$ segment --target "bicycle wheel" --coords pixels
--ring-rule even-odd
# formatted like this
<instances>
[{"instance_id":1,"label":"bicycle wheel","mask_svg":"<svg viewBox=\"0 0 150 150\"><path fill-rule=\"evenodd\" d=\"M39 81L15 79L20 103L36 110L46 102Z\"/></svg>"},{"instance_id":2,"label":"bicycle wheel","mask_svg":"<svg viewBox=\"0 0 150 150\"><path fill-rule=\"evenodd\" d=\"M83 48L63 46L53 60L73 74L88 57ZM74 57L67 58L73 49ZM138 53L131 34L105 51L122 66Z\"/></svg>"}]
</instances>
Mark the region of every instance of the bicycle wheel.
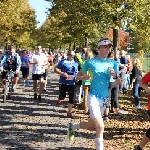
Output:
<instances>
[{"instance_id":1,"label":"bicycle wheel","mask_svg":"<svg viewBox=\"0 0 150 150\"><path fill-rule=\"evenodd\" d=\"M8 84L10 83L6 82L5 83L4 88L3 101L5 104L6 102L8 90Z\"/></svg>"},{"instance_id":2,"label":"bicycle wheel","mask_svg":"<svg viewBox=\"0 0 150 150\"><path fill-rule=\"evenodd\" d=\"M11 98L13 87L13 82L11 78L11 81L9 83L9 88L8 99L12 99Z\"/></svg>"}]
</instances>

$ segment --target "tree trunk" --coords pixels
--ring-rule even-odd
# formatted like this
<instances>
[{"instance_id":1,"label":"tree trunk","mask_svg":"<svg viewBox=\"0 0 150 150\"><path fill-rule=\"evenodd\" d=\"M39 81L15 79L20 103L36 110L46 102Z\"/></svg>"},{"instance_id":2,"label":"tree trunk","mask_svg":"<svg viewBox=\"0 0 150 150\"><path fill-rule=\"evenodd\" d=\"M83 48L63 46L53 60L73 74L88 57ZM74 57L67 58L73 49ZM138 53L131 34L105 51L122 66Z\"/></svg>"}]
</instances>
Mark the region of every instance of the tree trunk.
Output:
<instances>
[{"instance_id":1,"label":"tree trunk","mask_svg":"<svg viewBox=\"0 0 150 150\"><path fill-rule=\"evenodd\" d=\"M118 34L118 30L117 29L113 29L113 50L115 53L115 59L116 57L116 52L117 48Z\"/></svg>"}]
</instances>

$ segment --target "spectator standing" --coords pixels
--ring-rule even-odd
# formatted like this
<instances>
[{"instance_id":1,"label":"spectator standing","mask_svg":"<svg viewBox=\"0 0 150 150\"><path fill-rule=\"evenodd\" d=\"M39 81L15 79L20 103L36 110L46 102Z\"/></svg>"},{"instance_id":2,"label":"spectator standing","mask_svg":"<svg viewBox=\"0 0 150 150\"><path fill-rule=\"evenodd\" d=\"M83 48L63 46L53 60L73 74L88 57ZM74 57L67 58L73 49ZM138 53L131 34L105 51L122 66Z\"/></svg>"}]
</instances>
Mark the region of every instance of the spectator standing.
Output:
<instances>
[{"instance_id":1,"label":"spectator standing","mask_svg":"<svg viewBox=\"0 0 150 150\"><path fill-rule=\"evenodd\" d=\"M136 58L134 58L133 61L133 68L131 72L131 78L132 76L131 82L131 86L133 89L133 94L135 102L135 105L136 109L140 109L140 105L139 94L140 96L139 90L139 86L140 88L139 84L141 80L142 76L142 65L140 61L140 59Z\"/></svg>"},{"instance_id":2,"label":"spectator standing","mask_svg":"<svg viewBox=\"0 0 150 150\"><path fill-rule=\"evenodd\" d=\"M127 68L126 67L128 66L128 62L126 56L126 52L123 50L121 50L120 66L120 70L123 69L120 75L122 81L120 87L120 92L124 94L126 94L127 90L127 85L126 87L127 83Z\"/></svg>"}]
</instances>

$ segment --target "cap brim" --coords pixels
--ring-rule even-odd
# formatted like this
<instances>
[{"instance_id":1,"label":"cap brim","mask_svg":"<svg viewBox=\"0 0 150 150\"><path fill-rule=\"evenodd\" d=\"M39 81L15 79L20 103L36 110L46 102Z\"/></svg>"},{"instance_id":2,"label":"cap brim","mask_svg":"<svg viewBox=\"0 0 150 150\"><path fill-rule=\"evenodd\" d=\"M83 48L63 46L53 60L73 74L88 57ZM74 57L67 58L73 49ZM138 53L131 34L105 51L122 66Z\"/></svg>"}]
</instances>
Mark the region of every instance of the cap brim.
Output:
<instances>
[{"instance_id":1,"label":"cap brim","mask_svg":"<svg viewBox=\"0 0 150 150\"><path fill-rule=\"evenodd\" d=\"M105 44L101 45L98 45L98 47L103 46L107 46L112 47L114 45L112 44Z\"/></svg>"},{"instance_id":2,"label":"cap brim","mask_svg":"<svg viewBox=\"0 0 150 150\"><path fill-rule=\"evenodd\" d=\"M111 42L108 40L103 40L99 42L98 45L99 46L104 46L109 45L110 47L113 46Z\"/></svg>"}]
</instances>

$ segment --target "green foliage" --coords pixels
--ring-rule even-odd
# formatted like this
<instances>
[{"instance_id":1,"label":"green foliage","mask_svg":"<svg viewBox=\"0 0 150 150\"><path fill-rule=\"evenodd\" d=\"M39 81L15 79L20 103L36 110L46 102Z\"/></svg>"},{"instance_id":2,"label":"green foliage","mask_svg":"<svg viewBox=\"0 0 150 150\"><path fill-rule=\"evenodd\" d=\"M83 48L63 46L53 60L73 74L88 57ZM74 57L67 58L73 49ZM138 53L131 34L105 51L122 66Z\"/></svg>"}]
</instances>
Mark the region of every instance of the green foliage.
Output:
<instances>
[{"instance_id":1,"label":"green foliage","mask_svg":"<svg viewBox=\"0 0 150 150\"><path fill-rule=\"evenodd\" d=\"M28 0L6 0L4 1L0 1L0 23L1 21L0 28L0 38L1 42L5 42L6 37L8 40L7 42L11 44L13 43L16 44L20 45L24 45L24 47L31 45L31 36L35 29L37 23L35 17L35 12L30 6ZM28 34L28 43L27 40L24 44L23 40ZM19 39L23 38L22 39L22 40Z\"/></svg>"},{"instance_id":2,"label":"green foliage","mask_svg":"<svg viewBox=\"0 0 150 150\"><path fill-rule=\"evenodd\" d=\"M106 31L110 28L121 29L127 28L133 30L138 43L139 47L144 47L146 39L150 39L150 29L149 31L150 19L149 15L150 13L149 9L150 7L150 0L137 0L139 1L131 0L126 1L122 0L117 1L115 0L84 0L86 1L78 0L49 0L53 6L50 10L50 14L48 19L54 18L55 22L56 23L47 25L47 30L53 27L55 28L55 32L53 37L53 41L59 41L58 44L63 43L68 43L72 42L76 40L81 43L83 38L84 33L88 33L89 37L95 38L96 43L97 38L103 36ZM58 36L61 32L61 36L59 39ZM59 29L59 34L58 32Z\"/></svg>"}]
</instances>

